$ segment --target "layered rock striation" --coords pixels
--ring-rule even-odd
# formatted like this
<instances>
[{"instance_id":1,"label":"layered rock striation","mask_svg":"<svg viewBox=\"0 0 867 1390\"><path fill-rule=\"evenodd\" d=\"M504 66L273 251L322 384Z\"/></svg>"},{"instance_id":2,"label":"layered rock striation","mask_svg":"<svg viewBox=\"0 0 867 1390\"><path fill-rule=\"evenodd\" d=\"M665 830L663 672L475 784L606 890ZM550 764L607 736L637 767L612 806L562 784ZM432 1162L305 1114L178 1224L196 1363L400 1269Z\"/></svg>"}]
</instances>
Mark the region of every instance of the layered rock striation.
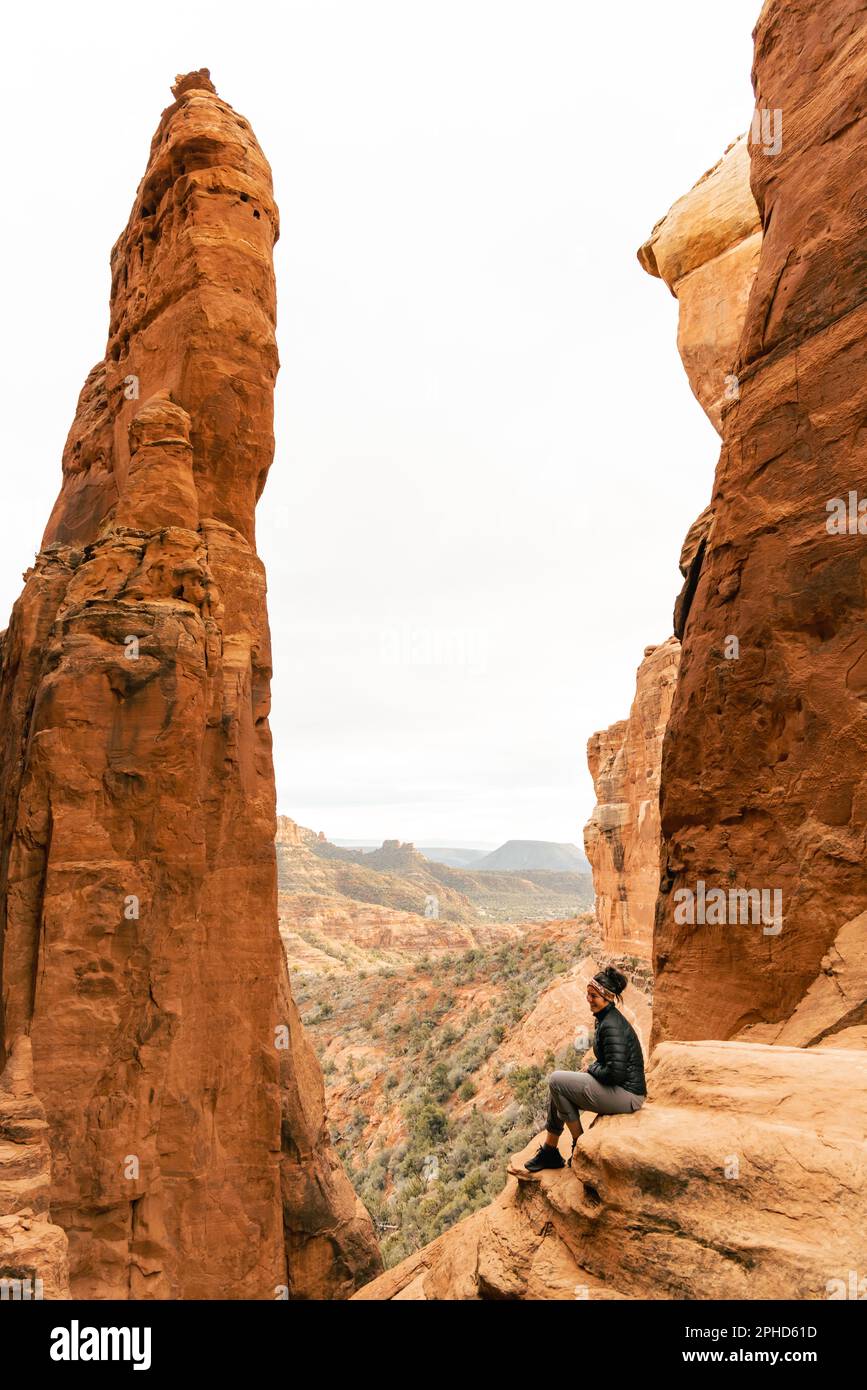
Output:
<instances>
[{"instance_id":1,"label":"layered rock striation","mask_svg":"<svg viewBox=\"0 0 867 1390\"><path fill-rule=\"evenodd\" d=\"M29 1036L21 1034L10 1053L0 1079L0 1300L69 1299L67 1235L51 1219L49 1211L51 1184L51 1155L45 1110L33 1090L32 1054Z\"/></svg>"},{"instance_id":2,"label":"layered rock striation","mask_svg":"<svg viewBox=\"0 0 867 1390\"><path fill-rule=\"evenodd\" d=\"M596 900L596 914L607 951L649 960L652 954L653 923L659 883L659 779L663 738L669 715L680 657L680 643L673 637L656 647L648 647L637 675L636 692L629 718L591 736L586 753L598 801L584 831L585 850L592 867Z\"/></svg>"},{"instance_id":3,"label":"layered rock striation","mask_svg":"<svg viewBox=\"0 0 867 1390\"><path fill-rule=\"evenodd\" d=\"M71 1289L76 1296L122 1298L339 1298L380 1267L375 1238L328 1141L321 1076L293 1005L277 925L274 785L268 717L271 667L264 570L255 550L254 512L273 455L272 404L277 361L272 250L279 229L270 171L248 123L219 98L205 70L178 79L157 130L127 228L113 249L109 337L104 360L88 375L63 455L63 483L41 548L0 645L0 715L6 735L0 773L0 943L3 979L0 1066L25 1035L32 1045L34 1091L47 1117L53 1164L50 1209L69 1237Z\"/></svg>"}]
</instances>

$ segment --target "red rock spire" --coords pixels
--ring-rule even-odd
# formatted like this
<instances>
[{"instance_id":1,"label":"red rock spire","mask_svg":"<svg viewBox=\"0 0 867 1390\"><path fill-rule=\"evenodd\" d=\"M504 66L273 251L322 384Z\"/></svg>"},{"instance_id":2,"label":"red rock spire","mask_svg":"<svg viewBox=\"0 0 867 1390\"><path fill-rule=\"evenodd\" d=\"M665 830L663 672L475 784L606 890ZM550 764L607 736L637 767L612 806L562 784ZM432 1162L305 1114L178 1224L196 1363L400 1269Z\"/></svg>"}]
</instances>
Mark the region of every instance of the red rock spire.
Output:
<instances>
[{"instance_id":1,"label":"red rock spire","mask_svg":"<svg viewBox=\"0 0 867 1390\"><path fill-rule=\"evenodd\" d=\"M0 759L0 1068L24 1035L32 1044L33 1091L46 1112L53 1163L51 1215L69 1233L72 1294L100 1298L339 1298L380 1268L372 1227L329 1144L319 1069L292 1001L277 920L274 783L269 725L270 655L264 569L254 549L254 510L273 456L272 398L277 366L272 248L279 228L269 169L248 123L219 98L204 70L177 80L174 104L163 113L127 227L113 250L110 324L106 357L88 376L64 453L62 487L39 555L0 643L0 711L5 737Z\"/></svg>"}]
</instances>

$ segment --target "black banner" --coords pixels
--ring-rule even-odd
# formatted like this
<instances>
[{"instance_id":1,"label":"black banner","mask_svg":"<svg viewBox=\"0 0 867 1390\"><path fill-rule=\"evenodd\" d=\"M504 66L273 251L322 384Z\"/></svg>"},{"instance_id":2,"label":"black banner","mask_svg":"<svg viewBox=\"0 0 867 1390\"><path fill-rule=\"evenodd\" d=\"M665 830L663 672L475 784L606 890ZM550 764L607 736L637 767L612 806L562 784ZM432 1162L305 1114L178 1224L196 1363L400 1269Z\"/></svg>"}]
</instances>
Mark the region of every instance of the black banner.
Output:
<instances>
[{"instance_id":1,"label":"black banner","mask_svg":"<svg viewBox=\"0 0 867 1390\"><path fill-rule=\"evenodd\" d=\"M631 1371L653 1375L676 1369L760 1367L772 1370L806 1366L824 1377L851 1364L863 1344L865 1317L857 1296L818 1302L648 1302L578 1299L573 1302L523 1303L501 1322L504 1313L458 1303L382 1305L368 1303L108 1302L0 1300L0 1359L8 1367L10 1356L23 1357L32 1371L61 1383L70 1376L198 1374L297 1374L315 1349L327 1358L328 1374L338 1373L341 1351L355 1373L368 1373L389 1360L390 1339L414 1332L423 1336L425 1369L436 1363L465 1375L469 1353L488 1375L495 1365L514 1370L513 1357L539 1354L539 1370L551 1354L542 1348L554 1345L567 1373L570 1345L584 1374L598 1355L600 1373ZM460 1337L459 1348L447 1338L454 1330Z\"/></svg>"}]
</instances>

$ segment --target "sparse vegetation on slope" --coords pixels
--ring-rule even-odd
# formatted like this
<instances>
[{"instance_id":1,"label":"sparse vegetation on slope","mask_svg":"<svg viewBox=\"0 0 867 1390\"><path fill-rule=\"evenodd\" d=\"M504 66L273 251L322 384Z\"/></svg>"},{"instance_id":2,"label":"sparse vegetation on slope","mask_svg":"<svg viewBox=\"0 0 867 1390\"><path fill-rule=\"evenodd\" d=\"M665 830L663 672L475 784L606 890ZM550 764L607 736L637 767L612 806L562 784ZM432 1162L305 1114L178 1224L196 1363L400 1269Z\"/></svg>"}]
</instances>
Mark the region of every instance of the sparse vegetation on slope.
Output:
<instances>
[{"instance_id":1,"label":"sparse vegetation on slope","mask_svg":"<svg viewBox=\"0 0 867 1390\"><path fill-rule=\"evenodd\" d=\"M569 1043L557 1052L541 1047L520 1063L498 1057L547 989L574 970L588 953L587 923L572 922L526 928L524 936L460 953L421 959L405 968L334 977L296 975L294 987L305 1023L323 1062L334 1139L349 1175L379 1229L386 1264L394 1264L488 1202L502 1190L508 1158L542 1125L546 1100L544 1080L553 1065L580 1066L580 1056Z\"/></svg>"}]
</instances>

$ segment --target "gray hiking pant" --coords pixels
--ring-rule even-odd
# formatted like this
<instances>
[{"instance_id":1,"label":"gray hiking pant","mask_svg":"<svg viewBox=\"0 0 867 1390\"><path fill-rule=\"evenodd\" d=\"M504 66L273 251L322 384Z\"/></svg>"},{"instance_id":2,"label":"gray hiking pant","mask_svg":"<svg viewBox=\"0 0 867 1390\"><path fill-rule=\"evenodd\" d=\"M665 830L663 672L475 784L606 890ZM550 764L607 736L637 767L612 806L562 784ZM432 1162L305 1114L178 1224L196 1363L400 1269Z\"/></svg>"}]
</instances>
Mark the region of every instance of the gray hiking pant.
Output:
<instances>
[{"instance_id":1,"label":"gray hiking pant","mask_svg":"<svg viewBox=\"0 0 867 1390\"><path fill-rule=\"evenodd\" d=\"M549 1103L546 1127L549 1133L561 1134L566 1121L574 1122L579 1120L579 1111L583 1110L605 1115L630 1113L639 1110L647 1097L635 1094L620 1086L610 1086L602 1084L587 1072L554 1071L548 1078L549 1094Z\"/></svg>"}]
</instances>

